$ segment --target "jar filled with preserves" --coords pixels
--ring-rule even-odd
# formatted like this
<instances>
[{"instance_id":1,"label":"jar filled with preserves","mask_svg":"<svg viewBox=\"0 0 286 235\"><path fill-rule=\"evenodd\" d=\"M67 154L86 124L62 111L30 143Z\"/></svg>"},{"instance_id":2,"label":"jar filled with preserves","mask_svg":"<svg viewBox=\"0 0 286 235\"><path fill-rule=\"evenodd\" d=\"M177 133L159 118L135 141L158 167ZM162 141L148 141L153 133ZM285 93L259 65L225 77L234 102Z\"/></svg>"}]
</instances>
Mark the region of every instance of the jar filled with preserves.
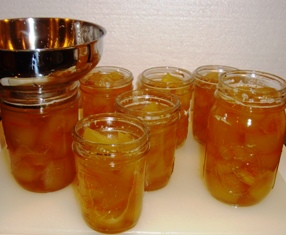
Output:
<instances>
[{"instance_id":1,"label":"jar filled with preserves","mask_svg":"<svg viewBox=\"0 0 286 235\"><path fill-rule=\"evenodd\" d=\"M209 114L207 135L206 152L204 166L204 178L209 192L217 199L228 204L239 206L248 206L256 204L266 197L274 186L277 171L284 141L285 131L285 106L286 84L285 80L275 75L258 71L236 70L238 71L227 72L220 77L217 89L215 93L216 100Z\"/></svg>"},{"instance_id":2,"label":"jar filled with preserves","mask_svg":"<svg viewBox=\"0 0 286 235\"><path fill-rule=\"evenodd\" d=\"M146 166L145 187L145 191L153 191L162 188L167 185L172 175L175 161L176 139L177 128L179 119L180 101L175 95L165 92L154 90L134 90L132 91L124 92L116 98L116 102L115 106L116 112L135 116L146 123L150 131L150 149L146 156Z\"/></svg>"},{"instance_id":3,"label":"jar filled with preserves","mask_svg":"<svg viewBox=\"0 0 286 235\"><path fill-rule=\"evenodd\" d=\"M144 183L146 164L145 156L149 149L149 130L145 123L133 116L116 113L105 113L101 114L90 115L80 120L76 125L73 134L73 150L75 154L76 169L77 171L76 175L75 186L84 220L93 229L99 232L106 233L117 233L122 232L131 228L137 223L141 214L144 192Z\"/></svg>"},{"instance_id":4,"label":"jar filled with preserves","mask_svg":"<svg viewBox=\"0 0 286 235\"><path fill-rule=\"evenodd\" d=\"M79 82L73 82L58 86L56 85L46 86L35 85L34 87L28 86L1 86L1 107L3 128L9 155L11 171L17 182L24 188L33 192L49 192L58 190L68 185L73 181L75 174L74 158L71 146L72 142L72 131L74 126L78 120Z\"/></svg>"},{"instance_id":5,"label":"jar filled with preserves","mask_svg":"<svg viewBox=\"0 0 286 235\"><path fill-rule=\"evenodd\" d=\"M202 144L206 144L206 131L207 123L209 112L215 100L214 93L216 89L218 81L219 76L223 73L227 71L237 70L237 69L229 66L221 65L206 65L198 67L194 72L194 76L195 78L194 82L193 103L192 129L195 140Z\"/></svg>"},{"instance_id":6,"label":"jar filled with preserves","mask_svg":"<svg viewBox=\"0 0 286 235\"><path fill-rule=\"evenodd\" d=\"M180 119L178 123L177 136L177 148L181 147L185 142L188 134L189 120L190 108L190 104L192 96L193 82L193 76L191 72L185 69L176 67L166 66L160 67L155 67L147 69L143 71L138 84L138 88L143 89L153 89L174 94L179 98L181 104L180 115Z\"/></svg>"},{"instance_id":7,"label":"jar filled with preserves","mask_svg":"<svg viewBox=\"0 0 286 235\"><path fill-rule=\"evenodd\" d=\"M93 69L86 75L80 79L80 86L82 101L82 111L83 117L93 114L113 112L115 111L114 105L116 97L123 92L128 91L133 89L133 74L128 70L124 68L112 66L100 66Z\"/></svg>"}]
</instances>

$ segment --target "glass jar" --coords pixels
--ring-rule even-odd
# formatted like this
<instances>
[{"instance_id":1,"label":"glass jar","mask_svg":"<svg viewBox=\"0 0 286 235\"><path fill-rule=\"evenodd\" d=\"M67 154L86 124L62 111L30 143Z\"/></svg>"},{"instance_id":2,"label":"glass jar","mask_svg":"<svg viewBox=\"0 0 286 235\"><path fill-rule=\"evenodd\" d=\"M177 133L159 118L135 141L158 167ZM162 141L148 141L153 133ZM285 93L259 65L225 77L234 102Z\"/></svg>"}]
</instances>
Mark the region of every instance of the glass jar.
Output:
<instances>
[{"instance_id":1,"label":"glass jar","mask_svg":"<svg viewBox=\"0 0 286 235\"><path fill-rule=\"evenodd\" d=\"M177 135L177 148L181 147L184 143L187 137L188 133L189 120L190 106L191 99L192 97L193 77L192 73L184 69L175 67L154 67L146 70L142 72L142 75L138 83L138 88L143 89L154 89L162 91L171 93L177 96L181 103L180 115L180 119L178 124Z\"/></svg>"},{"instance_id":2,"label":"glass jar","mask_svg":"<svg viewBox=\"0 0 286 235\"><path fill-rule=\"evenodd\" d=\"M0 86L1 102L2 122L9 155L11 170L14 177L19 184L24 188L30 191L37 192L49 192L58 190L68 185L73 181L75 174L74 158L71 146L72 142L72 130L78 119L78 107L79 95L78 90L79 82L74 82L59 86Z\"/></svg>"},{"instance_id":3,"label":"glass jar","mask_svg":"<svg viewBox=\"0 0 286 235\"><path fill-rule=\"evenodd\" d=\"M285 80L279 77L268 73L257 71L241 71L240 70L224 73L219 80L218 87L215 94L216 100L209 114L206 149L204 168L204 178L208 189L215 198L221 201L232 205L241 206L248 206L256 204L264 198L270 191L273 188L284 141L285 131L285 106L286 84Z\"/></svg>"},{"instance_id":4,"label":"glass jar","mask_svg":"<svg viewBox=\"0 0 286 235\"><path fill-rule=\"evenodd\" d=\"M123 68L112 66L102 66L100 67L96 67L80 80L80 85L82 100L82 109L83 117L93 114L102 113L114 112L114 105L116 97L120 94L126 91L132 90L133 88L132 81L133 83L133 77L132 73L128 70Z\"/></svg>"},{"instance_id":5,"label":"glass jar","mask_svg":"<svg viewBox=\"0 0 286 235\"><path fill-rule=\"evenodd\" d=\"M206 144L207 123L209 112L215 100L214 93L216 89L218 81L219 76L223 73L228 71L237 70L237 69L232 67L221 65L205 65L197 68L194 72L194 78L195 76L194 85L193 100L193 104L192 111L193 109L192 122L192 129L195 140L202 144Z\"/></svg>"},{"instance_id":6,"label":"glass jar","mask_svg":"<svg viewBox=\"0 0 286 235\"><path fill-rule=\"evenodd\" d=\"M135 90L123 93L117 97L115 105L116 112L133 115L137 117L146 123L150 130L150 150L146 156L146 166L145 187L145 191L150 191L159 189L167 185L172 174L175 160L176 140L176 132L179 119L180 101L175 95L169 93L152 90Z\"/></svg>"},{"instance_id":7,"label":"glass jar","mask_svg":"<svg viewBox=\"0 0 286 235\"><path fill-rule=\"evenodd\" d=\"M105 233L117 233L122 232L131 228L136 224L141 214L144 189L144 181L146 161L145 156L149 148L149 130L145 123L135 117L116 113L90 115L82 119L76 124L73 136L73 150L75 154L75 158L77 173L75 185L83 216L87 224L92 228L97 231Z\"/></svg>"}]
</instances>

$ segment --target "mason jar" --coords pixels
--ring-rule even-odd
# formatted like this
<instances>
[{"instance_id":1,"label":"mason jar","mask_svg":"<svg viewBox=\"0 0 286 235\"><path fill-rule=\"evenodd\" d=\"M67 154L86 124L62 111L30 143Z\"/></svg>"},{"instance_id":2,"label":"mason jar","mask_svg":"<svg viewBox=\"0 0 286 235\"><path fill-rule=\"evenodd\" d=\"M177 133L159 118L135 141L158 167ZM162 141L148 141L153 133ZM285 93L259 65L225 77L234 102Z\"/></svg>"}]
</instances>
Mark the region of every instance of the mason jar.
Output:
<instances>
[{"instance_id":1,"label":"mason jar","mask_svg":"<svg viewBox=\"0 0 286 235\"><path fill-rule=\"evenodd\" d=\"M129 115L116 113L105 113L101 114L90 115L80 120L76 125L73 134L73 150L75 154L76 170L77 170L75 184L78 197L80 204L83 217L87 224L93 229L99 232L108 233L118 233L132 228L138 221L141 213L144 191L144 184L146 160L145 157L149 149L149 130L145 123L135 117Z\"/></svg>"},{"instance_id":2,"label":"mason jar","mask_svg":"<svg viewBox=\"0 0 286 235\"><path fill-rule=\"evenodd\" d=\"M163 67L155 67L147 69L143 71L140 77L138 84L138 88L143 89L153 89L174 94L178 97L181 103L180 115L180 119L178 123L177 134L177 148L181 147L185 142L187 138L188 134L189 121L190 109L190 104L192 97L193 81L194 79L192 73L186 69L175 67L161 66Z\"/></svg>"},{"instance_id":3,"label":"mason jar","mask_svg":"<svg viewBox=\"0 0 286 235\"><path fill-rule=\"evenodd\" d=\"M194 85L192 115L192 129L193 135L196 141L202 144L206 144L207 132L207 123L209 112L215 100L214 92L215 92L219 77L223 73L228 71L237 70L236 68L228 66L222 65L206 65L198 67L193 73L195 79L194 81Z\"/></svg>"},{"instance_id":4,"label":"mason jar","mask_svg":"<svg viewBox=\"0 0 286 235\"><path fill-rule=\"evenodd\" d=\"M116 112L132 115L137 117L146 123L150 131L150 149L146 156L146 166L145 187L145 191L150 191L159 189L167 185L171 177L174 168L177 132L177 128L179 119L180 105L179 99L174 95L166 92L162 92L155 90L132 90L134 91L125 92L117 97L115 105Z\"/></svg>"},{"instance_id":5,"label":"mason jar","mask_svg":"<svg viewBox=\"0 0 286 235\"><path fill-rule=\"evenodd\" d=\"M208 125L204 171L204 178L209 192L217 199L228 204L239 206L248 206L256 204L266 197L274 186L275 179L283 146L285 133L285 110L286 84L285 80L275 75L264 72L246 70L227 72L220 77L215 95L216 100L209 113Z\"/></svg>"},{"instance_id":6,"label":"mason jar","mask_svg":"<svg viewBox=\"0 0 286 235\"><path fill-rule=\"evenodd\" d=\"M30 191L37 192L49 192L61 189L68 185L73 181L75 174L74 158L71 146L72 142L72 131L74 126L78 119L79 83L75 82L59 86L54 85L52 86L0 86L2 120L3 128L9 155L11 171L17 182L24 188Z\"/></svg>"},{"instance_id":7,"label":"mason jar","mask_svg":"<svg viewBox=\"0 0 286 235\"><path fill-rule=\"evenodd\" d=\"M132 72L124 68L113 66L100 66L93 69L86 75L80 80L80 86L82 103L82 111L83 117L93 114L113 112L115 111L114 105L116 97L123 92L128 91L133 89L133 76Z\"/></svg>"}]
</instances>

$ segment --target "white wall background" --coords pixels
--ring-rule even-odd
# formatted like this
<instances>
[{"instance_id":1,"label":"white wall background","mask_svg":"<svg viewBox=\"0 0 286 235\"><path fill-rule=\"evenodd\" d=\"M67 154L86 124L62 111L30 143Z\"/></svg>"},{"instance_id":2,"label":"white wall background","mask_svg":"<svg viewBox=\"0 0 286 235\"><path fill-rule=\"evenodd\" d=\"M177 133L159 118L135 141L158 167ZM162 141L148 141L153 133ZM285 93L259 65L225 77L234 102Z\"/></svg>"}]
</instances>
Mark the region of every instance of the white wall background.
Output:
<instances>
[{"instance_id":1,"label":"white wall background","mask_svg":"<svg viewBox=\"0 0 286 235\"><path fill-rule=\"evenodd\" d=\"M114 65L124 67L132 71L136 77L146 68L160 65L179 66L193 71L196 67L206 64L223 64L246 69L255 69L273 73L286 78L286 0L280 0L164 0L78 0L56 0L52 1L46 0L13 0L5 1L1 0L0 18L35 17L61 17L74 18L98 23L107 29L107 34L104 40L104 53L100 65Z\"/></svg>"}]
</instances>

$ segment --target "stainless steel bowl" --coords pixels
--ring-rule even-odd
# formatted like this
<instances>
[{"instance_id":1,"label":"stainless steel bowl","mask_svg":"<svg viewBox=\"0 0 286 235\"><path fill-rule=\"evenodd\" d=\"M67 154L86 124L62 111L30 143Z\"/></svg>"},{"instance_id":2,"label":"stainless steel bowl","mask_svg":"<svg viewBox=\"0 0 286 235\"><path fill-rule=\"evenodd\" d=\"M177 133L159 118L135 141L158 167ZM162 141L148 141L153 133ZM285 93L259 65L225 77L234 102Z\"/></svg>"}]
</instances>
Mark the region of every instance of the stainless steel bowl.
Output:
<instances>
[{"instance_id":1,"label":"stainless steel bowl","mask_svg":"<svg viewBox=\"0 0 286 235\"><path fill-rule=\"evenodd\" d=\"M61 18L19 18L17 19L8 19L0 20L0 77L2 86L36 85L55 84L64 83L77 80L79 79L97 65L102 55L103 49L103 38L106 33L105 29L97 24L73 19Z\"/></svg>"}]
</instances>

